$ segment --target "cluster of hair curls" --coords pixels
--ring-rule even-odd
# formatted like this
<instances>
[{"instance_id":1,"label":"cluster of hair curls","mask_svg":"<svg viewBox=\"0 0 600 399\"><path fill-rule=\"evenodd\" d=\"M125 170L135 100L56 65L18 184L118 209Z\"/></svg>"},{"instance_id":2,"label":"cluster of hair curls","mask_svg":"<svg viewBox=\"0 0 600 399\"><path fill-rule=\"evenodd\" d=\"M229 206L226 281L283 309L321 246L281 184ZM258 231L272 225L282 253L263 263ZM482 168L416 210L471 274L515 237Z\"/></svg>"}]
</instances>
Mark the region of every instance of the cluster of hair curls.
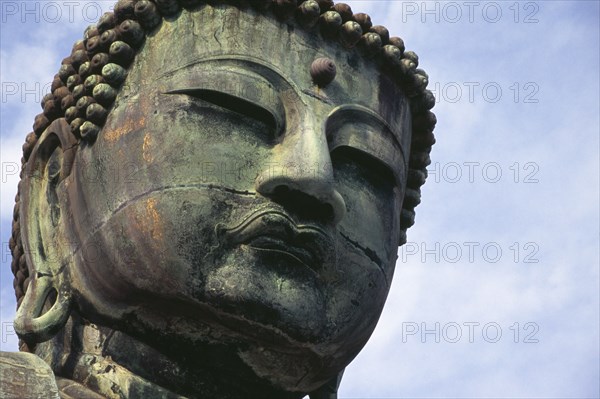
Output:
<instances>
[{"instance_id":1,"label":"cluster of hair curls","mask_svg":"<svg viewBox=\"0 0 600 399\"><path fill-rule=\"evenodd\" d=\"M358 48L365 57L371 58L399 83L409 98L412 116L412 135L407 188L401 212L401 246L406 242L406 230L414 224L415 214L414 209L420 202L420 189L427 176L426 168L430 163L429 153L435 141L433 133L437 117L430 111L436 101L431 91L427 90L428 76L422 69L418 69L418 57L413 51L405 51L404 41L398 37L390 37L389 31L383 26L372 24L370 16L363 13L354 14L347 4L335 4L330 0L118 0L113 12L105 13L96 24L87 27L83 39L76 42L69 57L65 58L51 86L51 92L42 99L43 112L36 117L32 132L27 135L23 150L21 179L26 163L38 139L51 122L64 117L76 138L92 144L100 132L110 109L127 74L127 70L147 35L160 25L163 17L174 17L182 8L191 9L206 3L222 2L241 7L251 7L265 13L273 13L281 22L293 18L305 29L319 30L324 38L338 41L347 48ZM13 216L12 236L9 243L13 258L11 268L15 276L14 285L18 308L22 301L30 280L20 235L19 212L20 197L17 193Z\"/></svg>"}]
</instances>

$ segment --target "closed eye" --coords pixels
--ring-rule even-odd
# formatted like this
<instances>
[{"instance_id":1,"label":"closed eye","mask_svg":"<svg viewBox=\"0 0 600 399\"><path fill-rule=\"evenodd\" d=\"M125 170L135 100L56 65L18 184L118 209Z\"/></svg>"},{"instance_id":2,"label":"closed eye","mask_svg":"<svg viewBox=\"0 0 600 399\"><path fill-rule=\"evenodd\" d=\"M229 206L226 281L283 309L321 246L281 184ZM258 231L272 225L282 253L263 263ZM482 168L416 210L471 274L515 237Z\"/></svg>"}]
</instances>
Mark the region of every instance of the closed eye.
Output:
<instances>
[{"instance_id":1,"label":"closed eye","mask_svg":"<svg viewBox=\"0 0 600 399\"><path fill-rule=\"evenodd\" d=\"M207 89L194 89L192 90L183 90L171 91L167 94L184 94L210 103L217 106L264 123L272 132L279 132L279 127L276 119L273 114L264 108L256 104L239 97L219 91Z\"/></svg>"},{"instance_id":2,"label":"closed eye","mask_svg":"<svg viewBox=\"0 0 600 399\"><path fill-rule=\"evenodd\" d=\"M334 164L334 170L337 165L350 162L358 168L358 172L366 177L370 184L383 187L391 188L396 186L396 180L393 171L388 168L385 164L375 157L363 151L347 146L341 146L332 151L332 160Z\"/></svg>"}]
</instances>

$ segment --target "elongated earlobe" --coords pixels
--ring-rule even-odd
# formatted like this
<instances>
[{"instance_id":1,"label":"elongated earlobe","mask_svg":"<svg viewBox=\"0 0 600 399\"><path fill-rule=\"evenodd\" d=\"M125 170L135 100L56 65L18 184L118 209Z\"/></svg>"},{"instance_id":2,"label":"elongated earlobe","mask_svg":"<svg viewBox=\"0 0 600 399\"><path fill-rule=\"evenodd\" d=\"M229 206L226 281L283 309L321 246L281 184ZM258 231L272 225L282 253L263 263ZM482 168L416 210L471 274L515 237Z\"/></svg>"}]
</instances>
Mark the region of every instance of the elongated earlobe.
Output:
<instances>
[{"instance_id":1,"label":"elongated earlobe","mask_svg":"<svg viewBox=\"0 0 600 399\"><path fill-rule=\"evenodd\" d=\"M70 283L68 276L69 248L66 232L68 220L66 205L59 199L66 183L65 179L69 176L74 156L77 149L77 141L71 133L68 123L62 118L53 122L40 136L25 167L23 180L20 187L19 230L29 276L21 291L25 293L17 312L14 327L19 337L29 344L34 344L51 339L65 324L69 318L72 299Z\"/></svg>"},{"instance_id":2,"label":"elongated earlobe","mask_svg":"<svg viewBox=\"0 0 600 399\"><path fill-rule=\"evenodd\" d=\"M18 309L14 325L15 330L24 341L38 343L51 339L65 324L70 314L71 298L70 290L60 283L61 277L52 276L37 272L33 277L23 301ZM50 309L43 313L44 307L47 301L50 301Z\"/></svg>"}]
</instances>

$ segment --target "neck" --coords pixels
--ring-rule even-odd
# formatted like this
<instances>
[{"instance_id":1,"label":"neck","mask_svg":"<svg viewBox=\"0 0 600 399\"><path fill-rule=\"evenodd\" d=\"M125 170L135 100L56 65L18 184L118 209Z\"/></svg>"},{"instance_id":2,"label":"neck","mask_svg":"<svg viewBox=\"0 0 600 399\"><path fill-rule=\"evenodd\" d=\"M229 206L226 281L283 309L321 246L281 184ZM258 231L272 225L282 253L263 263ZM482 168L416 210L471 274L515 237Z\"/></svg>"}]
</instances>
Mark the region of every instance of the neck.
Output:
<instances>
[{"instance_id":1,"label":"neck","mask_svg":"<svg viewBox=\"0 0 600 399\"><path fill-rule=\"evenodd\" d=\"M154 397L173 398L196 397L200 398L211 397L230 399L252 396L268 398L301 398L303 394L282 392L269 387L240 384L240 378L234 370L225 375L223 370L210 370L213 364L214 352L209 361L201 359L191 353L184 360L177 361L152 347L122 332L104 327L100 327L73 316L62 331L53 340L40 344L36 348L35 353L50 364L57 377L75 381L101 396L109 398L127 398L132 399Z\"/></svg>"}]
</instances>

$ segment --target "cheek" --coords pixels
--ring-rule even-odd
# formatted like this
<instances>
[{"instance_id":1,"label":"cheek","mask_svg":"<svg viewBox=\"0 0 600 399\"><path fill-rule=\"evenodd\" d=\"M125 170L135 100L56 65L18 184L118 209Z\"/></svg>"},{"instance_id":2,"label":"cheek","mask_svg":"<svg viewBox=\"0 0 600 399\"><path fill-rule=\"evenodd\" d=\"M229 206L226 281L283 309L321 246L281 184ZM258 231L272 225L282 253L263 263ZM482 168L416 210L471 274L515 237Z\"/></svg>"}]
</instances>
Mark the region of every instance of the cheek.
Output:
<instances>
[{"instance_id":1,"label":"cheek","mask_svg":"<svg viewBox=\"0 0 600 399\"><path fill-rule=\"evenodd\" d=\"M389 268L396 258L399 235L399 214L401 203L402 190L395 185L390 177L385 175L386 171L376 168L370 169L370 165L362 165L350 159L339 157L334 154L333 159L337 189L343 197L346 204L346 214L339 226L340 233L345 240L362 250L369 258L374 259L384 269Z\"/></svg>"},{"instance_id":2,"label":"cheek","mask_svg":"<svg viewBox=\"0 0 600 399\"><path fill-rule=\"evenodd\" d=\"M388 292L395 263L399 233L399 211L401 204L401 191L380 169L335 152L332 156L334 169L336 189L343 196L346 206L346 215L338 226L338 266L339 276L329 287L335 294L336 299L328 304L335 325L342 329L337 334L353 344L352 357L360 350L372 332L382 310Z\"/></svg>"},{"instance_id":3,"label":"cheek","mask_svg":"<svg viewBox=\"0 0 600 399\"><path fill-rule=\"evenodd\" d=\"M91 232L87 231L78 255L78 275L90 281L97 291L115 300L129 302L129 298L150 297L154 298L193 297L205 285L205 276L211 271L212 263L207 261L218 246L215 227L219 223L227 223L230 219L239 217L238 209L252 206L252 199L232 195L221 190L190 187L179 187L159 190L131 200L116 212L106 216L106 221Z\"/></svg>"}]
</instances>

